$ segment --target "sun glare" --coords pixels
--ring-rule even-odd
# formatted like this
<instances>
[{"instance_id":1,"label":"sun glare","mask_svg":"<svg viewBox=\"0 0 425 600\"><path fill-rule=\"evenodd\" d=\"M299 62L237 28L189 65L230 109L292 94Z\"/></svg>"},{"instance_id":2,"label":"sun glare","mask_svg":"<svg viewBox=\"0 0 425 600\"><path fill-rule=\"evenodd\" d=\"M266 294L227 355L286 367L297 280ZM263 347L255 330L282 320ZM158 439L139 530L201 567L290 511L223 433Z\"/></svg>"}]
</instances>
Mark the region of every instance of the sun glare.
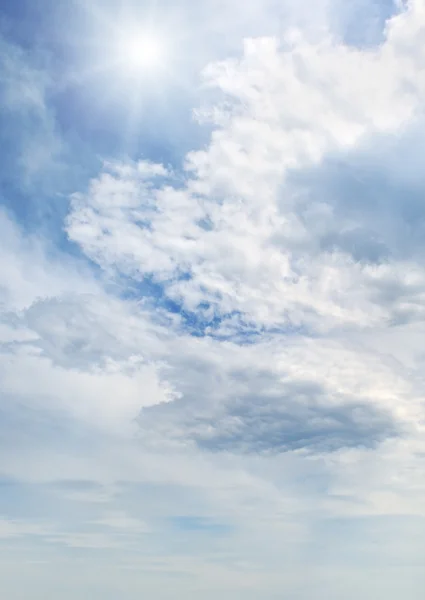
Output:
<instances>
[{"instance_id":1,"label":"sun glare","mask_svg":"<svg viewBox=\"0 0 425 600\"><path fill-rule=\"evenodd\" d=\"M162 65L164 58L164 48L160 39L154 35L148 34L141 34L132 36L122 42L121 52L123 61L127 67L133 70L153 69L158 68Z\"/></svg>"}]
</instances>

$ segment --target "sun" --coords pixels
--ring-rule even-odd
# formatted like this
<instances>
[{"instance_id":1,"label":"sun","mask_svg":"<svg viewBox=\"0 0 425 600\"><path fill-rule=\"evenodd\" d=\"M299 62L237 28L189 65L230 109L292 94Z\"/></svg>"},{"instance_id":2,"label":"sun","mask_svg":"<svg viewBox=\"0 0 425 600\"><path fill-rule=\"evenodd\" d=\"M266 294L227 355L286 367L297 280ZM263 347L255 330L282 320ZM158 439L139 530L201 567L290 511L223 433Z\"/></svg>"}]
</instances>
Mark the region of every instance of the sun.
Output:
<instances>
[{"instance_id":1,"label":"sun","mask_svg":"<svg viewBox=\"0 0 425 600\"><path fill-rule=\"evenodd\" d=\"M141 33L139 34L133 34L126 38L120 40L120 49L121 61L124 67L132 71L137 71L158 69L163 65L165 57L164 45L160 37L150 33Z\"/></svg>"}]
</instances>

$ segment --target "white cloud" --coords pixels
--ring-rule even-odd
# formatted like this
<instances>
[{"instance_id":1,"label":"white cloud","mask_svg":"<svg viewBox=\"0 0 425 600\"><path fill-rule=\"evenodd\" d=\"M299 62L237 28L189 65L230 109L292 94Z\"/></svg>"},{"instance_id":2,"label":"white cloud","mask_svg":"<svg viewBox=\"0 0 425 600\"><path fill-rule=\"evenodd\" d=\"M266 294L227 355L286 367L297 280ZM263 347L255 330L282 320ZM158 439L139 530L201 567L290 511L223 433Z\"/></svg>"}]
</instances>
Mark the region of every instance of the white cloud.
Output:
<instances>
[{"instance_id":1,"label":"white cloud","mask_svg":"<svg viewBox=\"0 0 425 600\"><path fill-rule=\"evenodd\" d=\"M154 365L145 364L137 359L119 363L111 361L102 368L83 371L54 367L49 360L39 356L34 351L11 354L0 368L3 382L3 394L11 402L15 399L33 408L50 410L59 414L63 411L72 418L77 418L87 425L120 431L132 426L142 407L162 402L167 402L173 399L172 391L160 382Z\"/></svg>"},{"instance_id":2,"label":"white cloud","mask_svg":"<svg viewBox=\"0 0 425 600\"><path fill-rule=\"evenodd\" d=\"M425 95L420 74L423 64L419 48L423 21L420 3L412 3L404 12L388 21L383 45L366 49L350 48L328 35L316 44L294 31L280 41L272 37L245 41L243 57L210 65L205 71L206 85L221 93L222 102L203 113L213 119L216 128L207 149L187 155L185 184L150 163L107 165L85 194L75 194L68 222L69 236L106 270L141 280L147 275L162 285L166 295L210 324L208 331L217 338L198 341L186 339L176 355L165 349L167 362L180 365L170 376L185 402L171 406L142 414L150 434L197 439L201 433L214 441L223 436L253 435L245 429L253 394L257 394L262 411L271 396L274 416L298 405L293 396L285 400L288 387L296 382L306 391L313 382L323 390L325 406L342 408L359 402L390 414L401 437L420 433L422 385L419 372L395 362L391 347L377 353L363 330L383 331L389 323L423 320L424 271L417 252L398 257L395 248L404 226L395 214L389 228L383 227L385 258L369 259L388 206L381 206L369 223L366 211L344 214L337 203L348 188L340 191L308 179L313 172L326 173L328 161L342 161L357 174L362 151L369 158L383 140L401 140L410 127L420 124L420 108ZM246 348L219 341L225 336L241 341L241 332L261 334L263 327L282 331L268 344L260 334L255 344ZM292 334L291 326L329 336L309 339ZM418 460L413 440L408 454L413 464ZM396 453L399 441L387 442ZM217 329L213 317L223 319ZM370 176L360 169L358 177ZM263 439L271 439L267 428ZM259 424L259 412L252 423ZM364 254L359 260L356 247Z\"/></svg>"},{"instance_id":3,"label":"white cloud","mask_svg":"<svg viewBox=\"0 0 425 600\"><path fill-rule=\"evenodd\" d=\"M104 515L99 519L93 522L96 525L104 526L116 530L133 534L147 533L149 530L146 524L138 519L130 517L124 513L119 511L115 511Z\"/></svg>"},{"instance_id":4,"label":"white cloud","mask_svg":"<svg viewBox=\"0 0 425 600\"><path fill-rule=\"evenodd\" d=\"M54 297L64 293L88 293L98 291L98 286L91 276L87 266L80 265L63 254L59 254L56 258L51 258L52 250L46 240L41 239L35 235L26 235L4 210L0 210L0 281L0 299L2 308L11 320L12 313L27 308L38 299Z\"/></svg>"},{"instance_id":5,"label":"white cloud","mask_svg":"<svg viewBox=\"0 0 425 600\"><path fill-rule=\"evenodd\" d=\"M382 46L362 48L344 45L338 37L289 33L282 39L267 37L245 40L243 56L212 64L205 71L206 116L213 115L214 132L207 148L189 153L183 175L156 163L108 161L86 190L72 195L67 234L105 274L96 279L88 267L58 251L53 257L45 240L26 235L4 214L0 215L1 339L0 470L6 476L26 483L36 498L40 485L71 481L55 492L55 502L69 525L39 533L50 546L98 551L119 552L127 574L139 569L136 551L143 556L143 575L168 572L192 579L206 593L228 590L279 593L284 588L305 599L312 594L300 584L310 563L314 582L323 583L331 598L341 597L343 582L362 578L362 588L371 589L363 565L380 559L381 581L397 557L395 539L407 558L424 553L421 539L410 544L401 527L411 519L419 526L423 519L424 393L422 349L425 283L420 206L399 194L400 187L424 192L418 159L405 171L407 141L417 128L412 155L418 152L423 124L420 112L424 97L422 42L425 15L420 2L411 2L406 10L388 22ZM18 517L0 522L0 537L26 539L38 531ZM376 526L377 545L368 536L369 523L377 518L401 520L386 532ZM224 525L221 536L196 531L196 518ZM193 516L195 525L172 529L169 520ZM340 557L336 549L341 538L348 545ZM414 212L401 217L401 205ZM380 184L391 175L389 190Z\"/></svg>"},{"instance_id":6,"label":"white cloud","mask_svg":"<svg viewBox=\"0 0 425 600\"><path fill-rule=\"evenodd\" d=\"M36 536L45 535L48 530L45 525L41 524L29 523L1 518L0 519L0 539L10 539L31 536Z\"/></svg>"},{"instance_id":7,"label":"white cloud","mask_svg":"<svg viewBox=\"0 0 425 600\"><path fill-rule=\"evenodd\" d=\"M144 332L149 332L149 324L130 316L120 332L126 339L125 355L119 351L116 338L120 326L119 315L121 310L118 305L112 331L105 330L105 323L114 307L114 299L108 301L87 269L79 266L75 261L61 257L51 260L42 239L25 236L4 213L0 221L0 228L4 233L0 247L2 279L1 297L5 324L4 350L1 359L3 405L6 410L13 410L13 404L37 410L47 410L104 429L118 432L132 427L142 407L173 399L173 392L166 383L162 383L156 366L150 355L145 360L139 343ZM137 339L131 346L131 334ZM133 329L136 322L138 334Z\"/></svg>"},{"instance_id":8,"label":"white cloud","mask_svg":"<svg viewBox=\"0 0 425 600\"><path fill-rule=\"evenodd\" d=\"M156 177L162 173L160 165L106 165L104 173L92 181L87 193L74 195L67 233L101 266L140 280L147 275L162 283L169 298L208 318L215 313L224 316L239 311L250 325L271 327L303 324L321 330L338 325L377 325L401 313L421 318L425 279L421 266L409 260L393 261L392 265L359 263L346 248L330 250L323 246L325 236L342 226L342 235L352 236L354 243L365 244L365 221L345 220L339 223L331 199L305 198L305 190L288 182L288 175L315 167L329 154L338 156L379 134L401 135L406 124L414 121L423 101L422 57L409 48L412 36L420 37L421 10L413 3L409 11L388 21L385 43L375 49L361 50L345 46L327 37L320 43L307 42L298 32L281 42L272 38L246 40L243 58L227 60L207 67L204 75L209 86L219 90L227 105L214 118L217 125L208 148L187 155L187 179L185 185L166 176L162 184ZM390 306L379 297L380 290L396 284L400 289L396 305Z\"/></svg>"}]
</instances>

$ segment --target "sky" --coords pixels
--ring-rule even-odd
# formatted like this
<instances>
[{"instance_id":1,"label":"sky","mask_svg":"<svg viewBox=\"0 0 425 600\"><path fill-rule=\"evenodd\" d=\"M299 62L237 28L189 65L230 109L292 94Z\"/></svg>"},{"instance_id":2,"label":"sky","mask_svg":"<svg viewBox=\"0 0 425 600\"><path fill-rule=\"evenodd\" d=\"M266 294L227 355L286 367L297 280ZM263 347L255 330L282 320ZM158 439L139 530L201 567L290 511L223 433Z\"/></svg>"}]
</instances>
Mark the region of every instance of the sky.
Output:
<instances>
[{"instance_id":1,"label":"sky","mask_svg":"<svg viewBox=\"0 0 425 600\"><path fill-rule=\"evenodd\" d=\"M332 600L421 599L425 583L425 187L423 161L425 146L425 0L198 0L0 0L0 577L2 594L10 600L151 598Z\"/></svg>"}]
</instances>

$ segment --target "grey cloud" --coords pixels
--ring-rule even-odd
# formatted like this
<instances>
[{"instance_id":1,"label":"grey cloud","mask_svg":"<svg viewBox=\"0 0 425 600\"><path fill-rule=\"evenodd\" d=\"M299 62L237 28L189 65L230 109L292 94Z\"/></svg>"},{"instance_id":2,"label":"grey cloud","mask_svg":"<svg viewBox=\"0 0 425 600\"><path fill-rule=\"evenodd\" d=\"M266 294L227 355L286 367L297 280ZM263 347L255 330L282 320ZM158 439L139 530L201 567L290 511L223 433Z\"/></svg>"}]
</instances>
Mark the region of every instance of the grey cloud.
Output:
<instances>
[{"instance_id":1,"label":"grey cloud","mask_svg":"<svg viewBox=\"0 0 425 600\"><path fill-rule=\"evenodd\" d=\"M362 273L362 287L372 305L385 309L389 323L398 324L425 319L425 278L422 266L425 258L425 187L423 181L423 168L418 157L423 155L425 123L421 118L414 125L407 128L398 136L371 135L354 149L328 155L320 165L295 170L290 173L281 193L280 205L282 213L291 217L294 230L302 233L290 240L294 261L310 256L327 255L345 256L359 267ZM274 242L278 247L288 245L288 240L283 236L276 235Z\"/></svg>"},{"instance_id":2,"label":"grey cloud","mask_svg":"<svg viewBox=\"0 0 425 600\"><path fill-rule=\"evenodd\" d=\"M85 370L90 367L104 364L108 359L117 360L125 360L139 353L154 352L161 345L161 335L165 332L143 308L130 303L122 304L112 297L85 293L87 294L70 294L48 299L41 299L31 305L22 315L22 323L38 336L38 340L32 340L31 345L36 346L57 365Z\"/></svg>"},{"instance_id":3,"label":"grey cloud","mask_svg":"<svg viewBox=\"0 0 425 600\"><path fill-rule=\"evenodd\" d=\"M327 397L324 388L307 382L293 383L283 388L276 380L272 390L269 385L267 390L228 399L213 406L197 408L187 402L177 402L172 406L156 407L144 412L140 422L143 430L155 428L164 435L177 437L194 443L202 449L213 452L254 453L281 453L300 450L310 453L331 452L344 448L373 448L386 439L402 434L400 429L391 416L370 403L351 398ZM264 382L268 379L259 375L259 380Z\"/></svg>"},{"instance_id":4,"label":"grey cloud","mask_svg":"<svg viewBox=\"0 0 425 600\"><path fill-rule=\"evenodd\" d=\"M383 440L396 434L396 427L387 416L370 406L359 404L352 404L336 407L323 407L313 402L300 406L276 406L275 402L270 403L262 399L254 403L250 403L229 407L229 412L221 416L217 422L202 422L194 437L198 446L214 451L233 451L261 453L266 452L277 453L298 450L304 450L310 452L328 452L351 447L374 447Z\"/></svg>"},{"instance_id":5,"label":"grey cloud","mask_svg":"<svg viewBox=\"0 0 425 600\"><path fill-rule=\"evenodd\" d=\"M288 178L288 182L282 193L282 211L286 210L287 197L297 195L293 207L296 215L312 235L311 243L315 243L317 248L327 251L335 250L350 254L355 261L374 263L395 260L420 259L424 256L425 210L425 187L423 183L423 167L417 157L423 155L425 122L419 121L398 136L371 135L354 149L328 155L319 166L294 170Z\"/></svg>"},{"instance_id":6,"label":"grey cloud","mask_svg":"<svg viewBox=\"0 0 425 600\"><path fill-rule=\"evenodd\" d=\"M89 295L58 298L44 299L34 303L24 314L25 324L40 336L38 344L46 355L52 358L56 364L82 368L102 361L106 355L115 357L123 351L120 341L105 326L105 315L100 311L106 307L101 305L97 298Z\"/></svg>"}]
</instances>

